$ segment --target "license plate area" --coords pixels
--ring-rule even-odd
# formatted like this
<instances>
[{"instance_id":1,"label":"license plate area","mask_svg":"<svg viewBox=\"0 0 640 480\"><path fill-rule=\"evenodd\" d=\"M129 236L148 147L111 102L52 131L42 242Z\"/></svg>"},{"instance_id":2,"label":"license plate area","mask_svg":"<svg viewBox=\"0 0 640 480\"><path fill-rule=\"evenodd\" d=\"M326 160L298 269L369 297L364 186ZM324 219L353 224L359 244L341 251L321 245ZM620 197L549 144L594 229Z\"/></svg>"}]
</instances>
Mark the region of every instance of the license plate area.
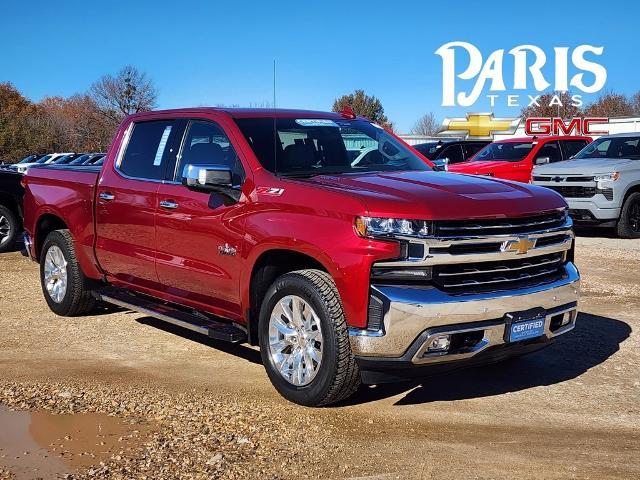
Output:
<instances>
[{"instance_id":1,"label":"license plate area","mask_svg":"<svg viewBox=\"0 0 640 480\"><path fill-rule=\"evenodd\" d=\"M545 309L537 308L526 311L507 314L505 320L505 341L509 343L517 342L540 337L545 334L545 320L546 314Z\"/></svg>"}]
</instances>

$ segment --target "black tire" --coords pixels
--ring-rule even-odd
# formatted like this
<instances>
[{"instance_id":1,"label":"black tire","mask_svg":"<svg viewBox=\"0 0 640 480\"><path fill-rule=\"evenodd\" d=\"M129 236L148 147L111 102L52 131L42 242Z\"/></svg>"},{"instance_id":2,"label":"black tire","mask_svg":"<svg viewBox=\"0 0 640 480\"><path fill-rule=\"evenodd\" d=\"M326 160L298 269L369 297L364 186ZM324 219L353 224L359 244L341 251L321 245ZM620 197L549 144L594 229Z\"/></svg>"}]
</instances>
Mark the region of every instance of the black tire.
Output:
<instances>
[{"instance_id":1,"label":"black tire","mask_svg":"<svg viewBox=\"0 0 640 480\"><path fill-rule=\"evenodd\" d=\"M0 205L0 253L8 252L14 249L17 240L20 233L20 222L16 214L10 209L3 205Z\"/></svg>"},{"instance_id":2,"label":"black tire","mask_svg":"<svg viewBox=\"0 0 640 480\"><path fill-rule=\"evenodd\" d=\"M61 316L76 316L88 313L95 307L96 302L89 287L89 283L82 271L77 260L72 237L67 229L52 231L45 239L40 256L40 275L43 294L48 305L53 312ZM60 301L54 301L45 284L45 264L47 252L54 247L59 247L66 262L66 290L63 297Z\"/></svg>"},{"instance_id":3,"label":"black tire","mask_svg":"<svg viewBox=\"0 0 640 480\"><path fill-rule=\"evenodd\" d=\"M622 238L640 238L640 192L635 192L628 196L622 208L621 215L617 225L617 235Z\"/></svg>"},{"instance_id":4,"label":"black tire","mask_svg":"<svg viewBox=\"0 0 640 480\"><path fill-rule=\"evenodd\" d=\"M307 406L323 406L338 402L352 395L358 388L361 382L360 372L350 347L348 329L341 301L336 287L330 275L322 270L298 270L283 275L275 281L266 294L261 306L259 325L259 338L262 360L271 382L281 395L295 403ZM278 302L287 295L295 295L301 298L311 306L316 313L321 323L322 335L322 360L315 376L308 385L298 386L291 383L282 376L271 358L269 343L269 324L271 313Z\"/></svg>"}]
</instances>

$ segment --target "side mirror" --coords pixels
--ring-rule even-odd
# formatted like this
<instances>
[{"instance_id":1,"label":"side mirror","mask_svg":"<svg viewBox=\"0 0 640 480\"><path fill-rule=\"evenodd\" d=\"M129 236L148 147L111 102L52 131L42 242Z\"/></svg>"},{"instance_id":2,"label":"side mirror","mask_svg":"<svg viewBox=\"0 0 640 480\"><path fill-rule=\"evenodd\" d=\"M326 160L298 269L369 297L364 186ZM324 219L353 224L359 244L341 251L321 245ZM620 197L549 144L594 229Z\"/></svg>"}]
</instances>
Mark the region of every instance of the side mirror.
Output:
<instances>
[{"instance_id":1,"label":"side mirror","mask_svg":"<svg viewBox=\"0 0 640 480\"><path fill-rule=\"evenodd\" d=\"M534 160L534 164L537 165L542 165L550 163L550 157L538 157Z\"/></svg>"},{"instance_id":2,"label":"side mirror","mask_svg":"<svg viewBox=\"0 0 640 480\"><path fill-rule=\"evenodd\" d=\"M450 159L447 157L441 159L443 163L445 166L449 164L450 163Z\"/></svg>"},{"instance_id":3,"label":"side mirror","mask_svg":"<svg viewBox=\"0 0 640 480\"><path fill-rule=\"evenodd\" d=\"M237 189L233 188L232 173L231 169L225 166L213 165L200 165L186 164L183 170L182 179L182 184L191 189L196 190L220 193L236 201L240 199L240 193Z\"/></svg>"}]
</instances>

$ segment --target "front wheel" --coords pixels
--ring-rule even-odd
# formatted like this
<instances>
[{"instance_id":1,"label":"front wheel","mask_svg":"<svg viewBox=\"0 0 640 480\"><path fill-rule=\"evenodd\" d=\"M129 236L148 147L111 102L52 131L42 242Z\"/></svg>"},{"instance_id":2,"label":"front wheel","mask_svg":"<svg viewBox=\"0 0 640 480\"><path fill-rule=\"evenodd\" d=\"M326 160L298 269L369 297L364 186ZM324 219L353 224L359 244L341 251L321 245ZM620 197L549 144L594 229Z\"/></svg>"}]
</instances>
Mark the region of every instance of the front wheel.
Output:
<instances>
[{"instance_id":1,"label":"front wheel","mask_svg":"<svg viewBox=\"0 0 640 480\"><path fill-rule=\"evenodd\" d=\"M41 284L43 293L48 305L53 312L62 316L78 316L89 312L95 307L95 300L88 286L88 282L81 269L76 257L72 237L67 229L52 231L46 238L41 252L40 261Z\"/></svg>"},{"instance_id":2,"label":"front wheel","mask_svg":"<svg viewBox=\"0 0 640 480\"><path fill-rule=\"evenodd\" d=\"M640 238L640 192L635 192L628 196L622 208L621 215L617 225L617 233L620 238Z\"/></svg>"},{"instance_id":3,"label":"front wheel","mask_svg":"<svg viewBox=\"0 0 640 480\"><path fill-rule=\"evenodd\" d=\"M360 384L360 372L350 348L348 329L339 295L332 278L325 272L317 270L300 270L283 275L277 279L267 292L260 311L259 332L261 356L271 382L284 397L293 402L308 406L320 406L335 403L352 395Z\"/></svg>"}]
</instances>

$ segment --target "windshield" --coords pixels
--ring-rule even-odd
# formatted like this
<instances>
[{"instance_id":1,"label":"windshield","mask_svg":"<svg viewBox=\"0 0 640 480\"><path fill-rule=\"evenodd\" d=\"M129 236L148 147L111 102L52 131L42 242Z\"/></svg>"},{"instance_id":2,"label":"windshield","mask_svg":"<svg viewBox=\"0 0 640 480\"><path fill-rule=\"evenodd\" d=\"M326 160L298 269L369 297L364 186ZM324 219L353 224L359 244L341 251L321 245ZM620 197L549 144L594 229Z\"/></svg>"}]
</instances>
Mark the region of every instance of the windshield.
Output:
<instances>
[{"instance_id":1,"label":"windshield","mask_svg":"<svg viewBox=\"0 0 640 480\"><path fill-rule=\"evenodd\" d=\"M18 162L16 163L20 164L29 163L35 161L38 157L38 155L30 155L26 157L25 157Z\"/></svg>"},{"instance_id":2,"label":"windshield","mask_svg":"<svg viewBox=\"0 0 640 480\"><path fill-rule=\"evenodd\" d=\"M89 154L83 154L85 155L80 155L80 156L74 159L70 162L70 165L76 165L81 164L90 159L91 155Z\"/></svg>"},{"instance_id":3,"label":"windshield","mask_svg":"<svg viewBox=\"0 0 640 480\"><path fill-rule=\"evenodd\" d=\"M274 142L274 118L249 118L236 120L240 128L263 167L272 172L284 175L301 176L382 171L431 170L425 161L380 127L363 120L304 119L278 118L275 127L278 142Z\"/></svg>"},{"instance_id":4,"label":"windshield","mask_svg":"<svg viewBox=\"0 0 640 480\"><path fill-rule=\"evenodd\" d=\"M617 159L621 158L628 159L636 159L640 158L640 137L601 137L588 145L573 157L577 159L592 158L604 158Z\"/></svg>"},{"instance_id":5,"label":"windshield","mask_svg":"<svg viewBox=\"0 0 640 480\"><path fill-rule=\"evenodd\" d=\"M513 162L523 160L534 147L534 142L507 142L503 143L491 143L478 152L470 161L508 161Z\"/></svg>"},{"instance_id":6,"label":"windshield","mask_svg":"<svg viewBox=\"0 0 640 480\"><path fill-rule=\"evenodd\" d=\"M53 155L45 155L36 161L35 163L41 164L46 162L53 157L51 156Z\"/></svg>"}]
</instances>

